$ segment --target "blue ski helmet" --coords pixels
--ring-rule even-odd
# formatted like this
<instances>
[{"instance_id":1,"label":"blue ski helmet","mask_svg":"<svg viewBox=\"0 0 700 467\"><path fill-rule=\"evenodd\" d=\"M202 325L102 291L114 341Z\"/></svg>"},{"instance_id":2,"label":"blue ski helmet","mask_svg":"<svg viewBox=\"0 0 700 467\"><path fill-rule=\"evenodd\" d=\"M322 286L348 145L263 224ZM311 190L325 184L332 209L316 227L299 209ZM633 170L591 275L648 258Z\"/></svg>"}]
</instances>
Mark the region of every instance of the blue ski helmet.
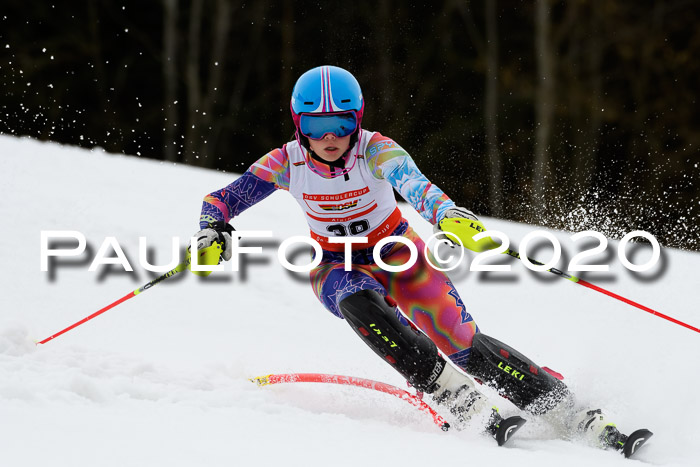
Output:
<instances>
[{"instance_id":1,"label":"blue ski helmet","mask_svg":"<svg viewBox=\"0 0 700 467\"><path fill-rule=\"evenodd\" d=\"M302 114L335 114L352 112L356 120L356 132L360 130L364 106L364 101L359 83L351 73L341 68L333 66L320 66L305 72L297 81L293 89L290 105L292 116L298 135L301 133L300 124Z\"/></svg>"}]
</instances>

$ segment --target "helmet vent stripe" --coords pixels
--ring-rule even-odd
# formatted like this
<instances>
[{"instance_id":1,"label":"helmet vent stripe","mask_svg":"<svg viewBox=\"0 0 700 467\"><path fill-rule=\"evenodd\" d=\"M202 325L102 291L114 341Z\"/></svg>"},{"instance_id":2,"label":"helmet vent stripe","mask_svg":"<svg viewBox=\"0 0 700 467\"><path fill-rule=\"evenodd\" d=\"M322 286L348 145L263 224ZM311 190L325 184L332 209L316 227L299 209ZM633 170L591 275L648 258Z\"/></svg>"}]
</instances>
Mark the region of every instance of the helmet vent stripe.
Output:
<instances>
[{"instance_id":1,"label":"helmet vent stripe","mask_svg":"<svg viewBox=\"0 0 700 467\"><path fill-rule=\"evenodd\" d=\"M325 99L326 106L324 106L324 111L333 111L331 98L330 79L330 70L328 67L324 67L325 69L325 76L326 84L325 88L326 92Z\"/></svg>"},{"instance_id":2,"label":"helmet vent stripe","mask_svg":"<svg viewBox=\"0 0 700 467\"><path fill-rule=\"evenodd\" d=\"M325 95L326 89L325 72L325 68L327 67L321 67L320 71L321 75L321 100L318 107L314 112L326 112L326 106Z\"/></svg>"}]
</instances>

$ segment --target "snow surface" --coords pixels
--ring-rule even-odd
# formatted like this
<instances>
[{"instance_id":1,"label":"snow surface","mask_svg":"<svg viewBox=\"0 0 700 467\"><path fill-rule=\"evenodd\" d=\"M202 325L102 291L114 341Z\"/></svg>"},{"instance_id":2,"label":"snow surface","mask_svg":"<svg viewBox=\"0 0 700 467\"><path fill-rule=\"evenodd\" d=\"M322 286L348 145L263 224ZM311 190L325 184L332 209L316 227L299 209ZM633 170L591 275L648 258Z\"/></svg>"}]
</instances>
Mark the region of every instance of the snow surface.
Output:
<instances>
[{"instance_id":1,"label":"snow surface","mask_svg":"<svg viewBox=\"0 0 700 467\"><path fill-rule=\"evenodd\" d=\"M404 387L404 380L366 348L345 323L322 309L303 276L292 276L277 263L276 247L284 237L308 234L301 212L289 195L279 191L234 222L239 230L273 230L275 235L242 273L222 272L203 280L185 271L43 346L34 344L155 278L138 264L138 236L147 236L156 264L168 263L171 238L179 235L181 246L195 232L203 195L231 182L234 175L0 135L1 300L0 317L0 466L97 466L378 465L602 465L699 465L700 411L698 400L700 335L608 297L546 273L534 274L512 259L512 273L473 273L460 268L452 275L458 290L483 332L505 341L537 362L560 371L581 401L604 407L623 432L646 426L656 434L635 461L579 444L551 438L553 433L543 421L531 420L505 449L472 430L442 433L425 414L391 396L359 388L317 384L289 384L258 388L247 379L270 373L299 372L335 373L373 379ZM588 280L693 325L700 326L699 253L663 249L661 265L650 273L635 275L621 268L613 241L607 252L592 259L612 265L611 273L578 273ZM62 258L52 274L40 271L40 231L77 230L84 233L93 252L74 259ZM95 253L106 236L115 236L136 272L125 273L116 266L87 271ZM487 227L507 233L514 245L534 227L485 218ZM430 235L430 226L408 206L400 206L419 234ZM569 258L579 248L565 232L555 232ZM504 414L516 411L508 401L494 397ZM639 264L649 257L648 249L631 256ZM530 255L547 259L546 247Z\"/></svg>"}]
</instances>

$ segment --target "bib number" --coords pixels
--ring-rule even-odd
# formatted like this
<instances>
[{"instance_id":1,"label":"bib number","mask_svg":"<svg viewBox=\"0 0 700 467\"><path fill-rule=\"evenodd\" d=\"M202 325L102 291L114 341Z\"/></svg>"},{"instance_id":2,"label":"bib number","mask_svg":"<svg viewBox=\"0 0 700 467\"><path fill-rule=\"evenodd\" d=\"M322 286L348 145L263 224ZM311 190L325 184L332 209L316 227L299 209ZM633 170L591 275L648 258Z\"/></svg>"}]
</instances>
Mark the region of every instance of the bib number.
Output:
<instances>
[{"instance_id":1,"label":"bib number","mask_svg":"<svg viewBox=\"0 0 700 467\"><path fill-rule=\"evenodd\" d=\"M352 222L346 226L345 224L335 224L327 226L327 231L334 234L336 236L348 236L348 229L351 236L357 236L365 232L369 231L370 226L368 220L361 220Z\"/></svg>"}]
</instances>

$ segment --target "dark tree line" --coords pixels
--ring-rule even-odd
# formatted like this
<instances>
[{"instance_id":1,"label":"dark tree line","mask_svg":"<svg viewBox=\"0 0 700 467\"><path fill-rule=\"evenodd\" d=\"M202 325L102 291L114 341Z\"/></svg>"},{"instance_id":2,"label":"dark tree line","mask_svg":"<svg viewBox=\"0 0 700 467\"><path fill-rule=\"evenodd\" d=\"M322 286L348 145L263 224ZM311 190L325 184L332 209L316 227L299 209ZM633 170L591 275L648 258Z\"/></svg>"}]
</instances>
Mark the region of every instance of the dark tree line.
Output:
<instances>
[{"instance_id":1,"label":"dark tree line","mask_svg":"<svg viewBox=\"0 0 700 467\"><path fill-rule=\"evenodd\" d=\"M342 2L199 0L122 1L100 0L58 4L5 0L0 15L0 86L0 131L169 161L240 172L265 152L286 142L294 132L287 105L294 81L307 68L331 63L352 70L363 87L366 103L364 126L394 138L414 156L422 170L457 201L483 214L573 230L595 229L614 237L636 229L648 230L667 245L700 250L700 135L697 97L700 80L700 1L683 0L629 2L576 0L402 2L397 0Z\"/></svg>"}]
</instances>

